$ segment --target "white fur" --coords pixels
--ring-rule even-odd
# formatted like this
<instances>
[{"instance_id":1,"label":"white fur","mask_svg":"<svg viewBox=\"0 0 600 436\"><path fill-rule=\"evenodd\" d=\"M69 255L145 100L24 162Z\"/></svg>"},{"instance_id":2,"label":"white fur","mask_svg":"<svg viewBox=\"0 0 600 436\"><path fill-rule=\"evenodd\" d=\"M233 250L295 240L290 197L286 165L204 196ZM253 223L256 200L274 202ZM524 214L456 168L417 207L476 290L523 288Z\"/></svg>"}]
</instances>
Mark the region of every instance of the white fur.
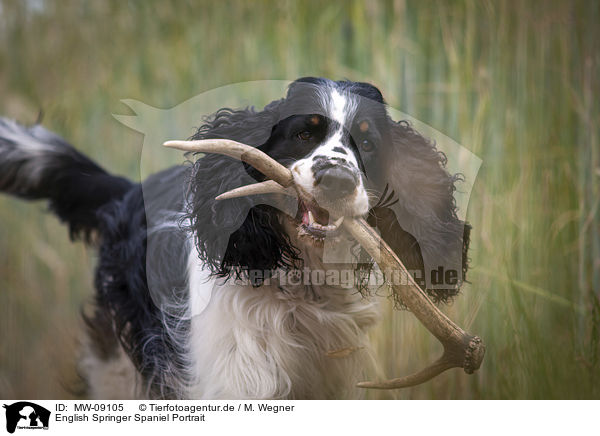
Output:
<instances>
[{"instance_id":1,"label":"white fur","mask_svg":"<svg viewBox=\"0 0 600 436\"><path fill-rule=\"evenodd\" d=\"M341 127L347 126L352 120L356 111L357 105L356 97L349 93L343 93L332 87L325 87L318 90L322 106L327 111L324 115L340 124Z\"/></svg>"},{"instance_id":2,"label":"white fur","mask_svg":"<svg viewBox=\"0 0 600 436\"><path fill-rule=\"evenodd\" d=\"M190 281L190 294L206 294L211 286L210 302L201 313L193 317L189 345L194 381L188 393L190 398L205 399L239 399L243 398L274 399L341 398L357 395L355 385L370 362L366 329L378 320L379 312L375 304L364 299L352 289L330 286L307 286L300 284L279 287L280 280L278 276L269 283L259 287L230 282L223 283ZM357 346L357 351L343 358L328 357L326 352ZM326 266L304 258L313 267L326 268ZM197 259L197 253L191 252L191 258Z\"/></svg>"},{"instance_id":3,"label":"white fur","mask_svg":"<svg viewBox=\"0 0 600 436\"><path fill-rule=\"evenodd\" d=\"M344 126L348 115L347 112L348 99L344 95L340 94L338 90L332 89L330 93L329 104L328 106L330 118L338 122L342 126Z\"/></svg>"},{"instance_id":4,"label":"white fur","mask_svg":"<svg viewBox=\"0 0 600 436\"><path fill-rule=\"evenodd\" d=\"M3 118L0 124L0 136L5 140L10 141L18 145L20 153L30 153L33 155L40 153L55 152L61 149L53 145L53 140L57 138L54 134L40 126L36 126L29 128L23 126L11 119Z\"/></svg>"}]
</instances>

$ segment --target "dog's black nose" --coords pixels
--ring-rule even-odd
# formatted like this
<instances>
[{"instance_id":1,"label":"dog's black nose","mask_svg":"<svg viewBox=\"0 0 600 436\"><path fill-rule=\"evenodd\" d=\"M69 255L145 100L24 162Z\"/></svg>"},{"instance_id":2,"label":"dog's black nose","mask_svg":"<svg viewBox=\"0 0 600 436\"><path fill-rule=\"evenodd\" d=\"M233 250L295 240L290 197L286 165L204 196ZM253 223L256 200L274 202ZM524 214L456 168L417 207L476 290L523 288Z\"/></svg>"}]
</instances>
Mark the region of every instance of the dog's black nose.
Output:
<instances>
[{"instance_id":1,"label":"dog's black nose","mask_svg":"<svg viewBox=\"0 0 600 436\"><path fill-rule=\"evenodd\" d=\"M337 197L344 197L355 191L357 180L353 172L349 169L335 166L323 169L317 172L315 175L316 184L320 187L329 198L333 199Z\"/></svg>"}]
</instances>

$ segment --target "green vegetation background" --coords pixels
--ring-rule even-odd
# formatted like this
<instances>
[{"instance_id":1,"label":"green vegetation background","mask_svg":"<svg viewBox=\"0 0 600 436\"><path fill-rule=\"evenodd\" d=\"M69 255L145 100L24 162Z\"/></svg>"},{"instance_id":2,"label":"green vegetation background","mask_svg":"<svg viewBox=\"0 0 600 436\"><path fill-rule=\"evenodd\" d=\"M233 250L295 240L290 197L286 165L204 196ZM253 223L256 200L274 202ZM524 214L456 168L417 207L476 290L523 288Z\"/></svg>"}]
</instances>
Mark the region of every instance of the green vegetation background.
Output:
<instances>
[{"instance_id":1,"label":"green vegetation background","mask_svg":"<svg viewBox=\"0 0 600 436\"><path fill-rule=\"evenodd\" d=\"M396 392L370 392L372 398L548 398L600 398L600 80L600 3L579 1L459 1L231 2L53 1L0 1L0 113L31 124L43 108L45 125L64 136L110 171L138 179L142 137L119 123L110 114L128 112L119 99L132 98L157 107L169 108L206 90L240 81L295 78L306 74L369 81L381 88L390 105L442 131L484 160L469 203L468 218L473 225L470 281L457 301L444 310L461 325L483 337L488 348L482 369L471 377L455 369L422 386ZM66 229L38 203L34 205L0 197L0 398L70 398L67 388L74 380L81 305L90 301L94 252L80 244L70 244ZM388 311L382 326L372 333L382 367L387 376L399 376L417 368L439 352L439 346L409 313Z\"/></svg>"}]
</instances>

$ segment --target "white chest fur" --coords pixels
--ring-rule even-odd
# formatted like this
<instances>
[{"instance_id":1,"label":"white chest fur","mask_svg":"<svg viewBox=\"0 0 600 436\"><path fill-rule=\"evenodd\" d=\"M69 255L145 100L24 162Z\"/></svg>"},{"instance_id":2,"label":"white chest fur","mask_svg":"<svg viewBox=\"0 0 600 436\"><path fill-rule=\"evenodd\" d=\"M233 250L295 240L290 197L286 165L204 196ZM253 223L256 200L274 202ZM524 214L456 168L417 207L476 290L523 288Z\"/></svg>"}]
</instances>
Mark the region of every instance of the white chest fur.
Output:
<instances>
[{"instance_id":1,"label":"white chest fur","mask_svg":"<svg viewBox=\"0 0 600 436\"><path fill-rule=\"evenodd\" d=\"M208 280L205 270L190 268L191 309L199 313L193 315L189 340L190 363L194 381L189 393L192 398L213 399L257 398L262 399L343 398L356 395L355 383L361 379L361 374L370 360L366 329L378 320L379 314L377 306L361 297L355 290L338 287L294 285L281 286L277 279L262 287ZM327 352L355 346L358 350L345 357L333 358L328 356Z\"/></svg>"}]
</instances>

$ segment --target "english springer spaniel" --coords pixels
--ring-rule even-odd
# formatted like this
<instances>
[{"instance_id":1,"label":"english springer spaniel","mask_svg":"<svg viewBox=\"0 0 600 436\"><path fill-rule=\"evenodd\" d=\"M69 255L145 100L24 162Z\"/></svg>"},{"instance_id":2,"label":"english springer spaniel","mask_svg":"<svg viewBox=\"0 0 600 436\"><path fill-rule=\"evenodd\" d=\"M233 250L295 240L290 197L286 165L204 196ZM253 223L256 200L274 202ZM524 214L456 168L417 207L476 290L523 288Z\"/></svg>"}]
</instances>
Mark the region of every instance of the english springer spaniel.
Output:
<instances>
[{"instance_id":1,"label":"english springer spaniel","mask_svg":"<svg viewBox=\"0 0 600 436\"><path fill-rule=\"evenodd\" d=\"M292 82L285 97L261 109L223 109L206 118L191 140L224 139L251 145L289 171L299 196L265 190L246 196L221 194L254 183L266 182L265 172L232 157L219 154L187 154L196 161L162 171L139 184L107 173L61 138L38 125L28 128L8 119L0 119L0 191L30 200L47 199L53 212L69 226L71 236L97 246L99 251L94 312L84 316L88 334L80 364L92 398L304 399L354 397L361 390L355 387L371 360L367 331L380 318L372 277L383 274L371 257L342 228L343 219L364 218L381 236L435 303L447 301L457 294L466 273L469 226L457 218L453 192L458 177L447 173L445 156L406 122L394 122L388 115L381 92L370 84L308 77ZM457 273L442 286L431 284L430 276L440 265ZM407 302L396 296L398 307Z\"/></svg>"}]
</instances>

